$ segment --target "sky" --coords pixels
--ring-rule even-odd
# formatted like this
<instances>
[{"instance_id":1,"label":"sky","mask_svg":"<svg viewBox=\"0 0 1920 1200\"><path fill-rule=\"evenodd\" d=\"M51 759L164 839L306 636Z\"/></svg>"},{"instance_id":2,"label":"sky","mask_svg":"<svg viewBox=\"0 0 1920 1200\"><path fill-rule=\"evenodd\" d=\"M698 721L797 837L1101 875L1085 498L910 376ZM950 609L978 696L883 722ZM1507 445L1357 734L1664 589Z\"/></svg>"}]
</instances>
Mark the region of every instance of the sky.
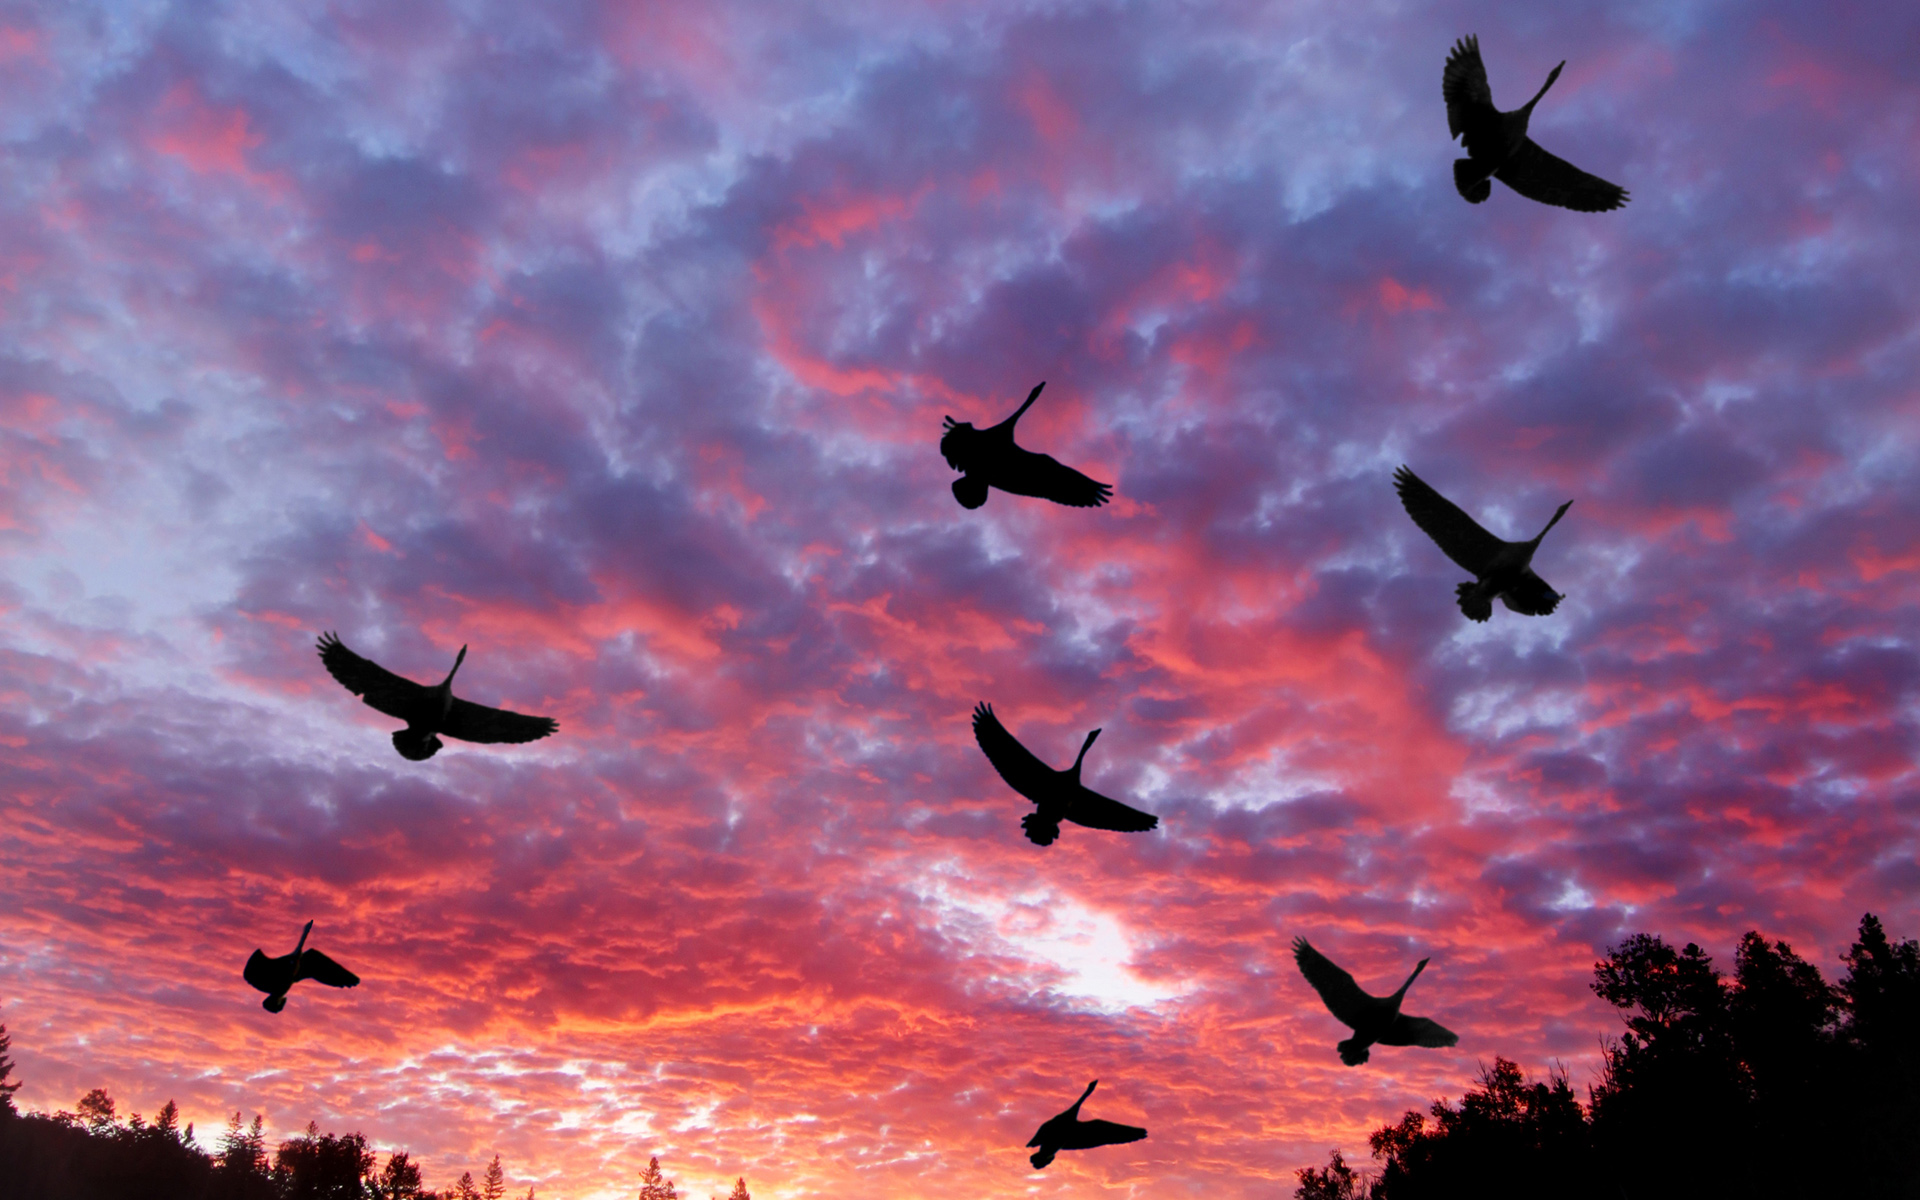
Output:
<instances>
[{"instance_id":1,"label":"sky","mask_svg":"<svg viewBox=\"0 0 1920 1200\"><path fill-rule=\"evenodd\" d=\"M68 1109L93 1086L149 1116L172 1097L210 1145L231 1113L263 1114L273 1141L317 1124L412 1152L436 1187L500 1154L511 1188L558 1200L630 1196L650 1154L696 1198L745 1178L755 1198L1282 1196L1335 1146L1364 1161L1367 1131L1469 1086L1496 1054L1588 1085L1620 1020L1587 987L1608 946L1644 930L1730 958L1744 930L1786 940L1832 978L1864 912L1920 936L1920 374L1920 8L1889 2L996 2L74 2L0 6L0 1001L27 1109ZM1518 106L1566 58L1531 127L1545 147L1633 193L1609 215L1456 196L1439 78L1448 47L1478 33L1497 103ZM329 679L313 651L323 630L402 675L437 682L463 644L462 696L560 720L555 738L402 761L383 718ZM1566 599L1551 617L1466 622L1453 602L1461 573L1403 514L1390 479L1403 462L1502 536L1528 538L1571 498L1534 566ZM1096 726L1085 782L1161 817L1152 834L1076 829L1037 848L968 724L982 700L1042 759L1063 766ZM969 513L937 448L942 416L990 425L1045 379L1020 438L1116 488L1111 506L1081 511L999 493ZM1363 1068L1341 1066L1338 1026L1291 964L1300 935L1382 993L1431 956L1407 1006L1459 1032L1453 1050L1378 1049ZM253 948L285 954L310 918L313 943L363 976L351 993L303 985L277 1017L239 977ZM1026 1138L1097 1077L1085 1115L1147 1126L1149 1140L1027 1167Z\"/></svg>"}]
</instances>

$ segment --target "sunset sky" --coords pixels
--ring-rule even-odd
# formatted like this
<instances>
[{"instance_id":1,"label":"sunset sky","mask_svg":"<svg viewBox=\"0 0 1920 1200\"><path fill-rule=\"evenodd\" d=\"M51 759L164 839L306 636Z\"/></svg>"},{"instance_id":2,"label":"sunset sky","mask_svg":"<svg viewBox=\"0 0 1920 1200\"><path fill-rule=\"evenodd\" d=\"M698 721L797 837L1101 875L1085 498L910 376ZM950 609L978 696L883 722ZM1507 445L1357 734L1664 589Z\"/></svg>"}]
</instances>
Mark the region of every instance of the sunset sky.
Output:
<instances>
[{"instance_id":1,"label":"sunset sky","mask_svg":"<svg viewBox=\"0 0 1920 1200\"><path fill-rule=\"evenodd\" d=\"M501 1155L511 1189L555 1200L631 1197L650 1154L698 1200L745 1176L755 1198L1289 1196L1296 1170L1473 1081L1496 1054L1588 1084L1619 1018L1588 990L1594 960L1633 931L1700 943L1725 967L1743 930L1785 939L1832 977L1864 911L1920 936L1920 9L1909 3L1119 3L899 0L97 3L0 4L0 994L26 1109L68 1109L93 1086L148 1116L172 1097L208 1146L236 1109L284 1139L308 1123L414 1153L435 1188ZM1440 73L1452 41L1477 32L1498 104L1517 107L1566 59L1531 128L1545 147L1632 190L1626 209L1598 216L1454 193ZM560 720L553 739L401 760L382 718L327 677L313 650L322 630L402 675L437 682L464 643L463 696ZM1502 536L1528 538L1570 498L1535 567L1566 599L1552 617L1462 618L1455 567L1405 516L1390 479L1404 462ZM979 700L1055 766L1099 726L1085 781L1162 817L1152 834L1067 829L1037 848L968 725ZM940 418L993 424L1045 379L1021 439L1116 486L1111 506L1085 511L997 493L976 513L954 503ZM1407 1006L1460 1032L1454 1050L1380 1049L1359 1069L1287 949L1301 934L1380 993L1432 956ZM249 952L287 953L305 920L361 988L300 987L277 1017L239 977ZM1026 1138L1098 1077L1086 1115L1147 1126L1150 1139L1027 1168Z\"/></svg>"}]
</instances>

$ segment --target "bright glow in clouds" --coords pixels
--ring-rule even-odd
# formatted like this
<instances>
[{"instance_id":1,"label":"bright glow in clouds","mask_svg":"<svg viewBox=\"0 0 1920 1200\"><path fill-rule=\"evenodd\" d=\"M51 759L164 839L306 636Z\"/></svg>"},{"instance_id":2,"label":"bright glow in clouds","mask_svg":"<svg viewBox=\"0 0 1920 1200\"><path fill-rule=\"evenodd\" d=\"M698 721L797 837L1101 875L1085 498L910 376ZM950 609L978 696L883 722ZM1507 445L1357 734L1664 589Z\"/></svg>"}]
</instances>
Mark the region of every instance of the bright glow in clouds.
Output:
<instances>
[{"instance_id":1,"label":"bright glow in clouds","mask_svg":"<svg viewBox=\"0 0 1920 1200\"><path fill-rule=\"evenodd\" d=\"M208 1141L237 1110L282 1139L315 1122L413 1153L436 1188L501 1154L514 1195L621 1197L653 1153L685 1193L797 1197L1286 1195L1296 1169L1471 1081L1495 1054L1585 1080L1615 1019L1586 986L1606 946L1642 929L1726 955L1750 927L1833 970L1863 911L1920 936L1920 443L1917 12L1909 5L1522 5L1059 4L169 3L0 6L0 1001L29 1108L62 1109L96 1085L147 1115L172 1098ZM1439 79L1447 46L1477 32L1503 103L1570 62L1534 119L1544 145L1632 189L1628 208L1598 217L1453 194ZM554 740L399 760L383 720L326 677L312 646L326 629L395 671L436 679L464 643L463 695L560 719ZM1466 623L1452 603L1459 572L1404 517L1389 478L1402 461L1501 533L1527 536L1572 497L1537 566L1569 599L1552 618ZM1162 817L1151 835L1079 829L1035 848L967 723L980 700L1055 766L1099 726L1087 783ZM1021 439L1117 486L1111 506L1082 512L1003 495L963 512L937 449L941 416L993 423L1046 379ZM1462 1034L1456 1052L1390 1051L1351 1071L1287 946L1302 934L1378 991L1430 954L1418 1008ZM281 953L311 917L316 941L366 980L265 1014L238 972L254 946ZM1149 1140L1028 1169L1023 1142L1095 1077L1097 1115L1150 1128Z\"/></svg>"}]
</instances>

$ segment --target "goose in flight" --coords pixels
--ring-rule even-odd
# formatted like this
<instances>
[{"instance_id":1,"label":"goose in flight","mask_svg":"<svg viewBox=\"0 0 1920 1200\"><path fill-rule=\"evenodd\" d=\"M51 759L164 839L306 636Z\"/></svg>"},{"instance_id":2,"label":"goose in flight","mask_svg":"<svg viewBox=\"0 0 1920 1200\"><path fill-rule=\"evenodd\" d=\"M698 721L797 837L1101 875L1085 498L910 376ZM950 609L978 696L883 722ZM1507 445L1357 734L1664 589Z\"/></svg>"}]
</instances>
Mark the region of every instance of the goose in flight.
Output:
<instances>
[{"instance_id":1,"label":"goose in flight","mask_svg":"<svg viewBox=\"0 0 1920 1200\"><path fill-rule=\"evenodd\" d=\"M1403 465L1393 475L1397 491L1410 517L1455 563L1476 576L1475 582L1457 585L1457 600L1464 615L1479 623L1491 617L1493 599L1497 597L1513 612L1538 616L1552 614L1562 597L1530 569L1531 560L1545 534L1561 519L1573 501L1562 504L1540 534L1526 542L1507 542L1491 534Z\"/></svg>"},{"instance_id":2,"label":"goose in flight","mask_svg":"<svg viewBox=\"0 0 1920 1200\"><path fill-rule=\"evenodd\" d=\"M965 474L951 485L954 495L963 507L976 510L986 502L990 486L1015 494L1051 500L1067 506L1094 507L1107 503L1113 487L1096 481L1046 455L1025 450L1014 442L1015 424L1039 396L1045 385L1043 380L1011 417L983 431L945 416L940 450L951 467Z\"/></svg>"},{"instance_id":3,"label":"goose in flight","mask_svg":"<svg viewBox=\"0 0 1920 1200\"><path fill-rule=\"evenodd\" d=\"M1060 1150L1081 1150L1107 1145L1129 1143L1145 1139L1148 1135L1144 1128L1124 1125L1104 1120L1081 1121L1078 1116L1081 1106L1098 1086L1095 1079L1071 1107L1043 1123L1027 1146L1038 1150L1029 1158L1033 1169L1042 1169L1051 1163Z\"/></svg>"},{"instance_id":4,"label":"goose in flight","mask_svg":"<svg viewBox=\"0 0 1920 1200\"><path fill-rule=\"evenodd\" d=\"M313 924L310 919L303 930L295 950L288 955L270 958L256 948L243 968L244 979L256 989L268 994L262 1006L270 1012L278 1013L285 1008L289 990L298 980L311 979L331 987L346 988L356 987L360 982L359 977L319 951L303 949Z\"/></svg>"},{"instance_id":5,"label":"goose in flight","mask_svg":"<svg viewBox=\"0 0 1920 1200\"><path fill-rule=\"evenodd\" d=\"M1448 57L1443 74L1443 91L1451 136L1460 139L1470 157L1454 160L1454 179L1461 196L1473 204L1485 201L1491 193L1490 178L1497 178L1523 196L1542 203L1584 212L1602 212L1619 208L1629 200L1627 190L1581 170L1541 148L1527 136L1530 114L1566 66L1564 60L1552 70L1539 92L1522 108L1506 113L1495 109L1476 35L1457 41Z\"/></svg>"},{"instance_id":6,"label":"goose in flight","mask_svg":"<svg viewBox=\"0 0 1920 1200\"><path fill-rule=\"evenodd\" d=\"M1021 819L1028 840L1045 847L1057 839L1062 820L1092 828L1131 832L1148 831L1157 828L1158 818L1092 791L1080 783L1080 770L1086 753L1100 733L1099 728L1089 733L1072 767L1062 772L1048 767L1024 747L1000 723L990 706L982 701L973 712L973 727L977 742L999 774L1017 792L1038 805L1038 810Z\"/></svg>"},{"instance_id":7,"label":"goose in flight","mask_svg":"<svg viewBox=\"0 0 1920 1200\"><path fill-rule=\"evenodd\" d=\"M332 632L321 635L317 645L322 662L335 679L375 710L407 722L407 728L392 733L393 745L403 757L417 762L432 758L443 746L438 734L478 743L523 743L543 738L557 731L557 721L483 706L452 696L452 682L467 652L463 645L450 674L437 686L424 686L394 674L349 650Z\"/></svg>"},{"instance_id":8,"label":"goose in flight","mask_svg":"<svg viewBox=\"0 0 1920 1200\"><path fill-rule=\"evenodd\" d=\"M1354 1029L1354 1036L1337 1044L1341 1060L1350 1067L1368 1062L1370 1044L1446 1048L1457 1044L1458 1036L1429 1018L1404 1016L1399 1010L1405 994L1431 960L1422 958L1406 981L1389 997L1375 997L1361 990L1351 975L1318 952L1306 939L1297 937L1293 944L1295 959L1301 972L1336 1018Z\"/></svg>"}]
</instances>

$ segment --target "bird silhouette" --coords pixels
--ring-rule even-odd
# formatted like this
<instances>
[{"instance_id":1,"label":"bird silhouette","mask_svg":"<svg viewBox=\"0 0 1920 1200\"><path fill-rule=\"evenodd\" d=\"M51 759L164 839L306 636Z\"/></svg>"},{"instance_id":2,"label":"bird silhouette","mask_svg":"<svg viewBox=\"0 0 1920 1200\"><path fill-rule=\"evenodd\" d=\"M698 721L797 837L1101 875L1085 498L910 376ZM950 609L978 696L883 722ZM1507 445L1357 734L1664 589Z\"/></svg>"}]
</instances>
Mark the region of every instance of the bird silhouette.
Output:
<instances>
[{"instance_id":1,"label":"bird silhouette","mask_svg":"<svg viewBox=\"0 0 1920 1200\"><path fill-rule=\"evenodd\" d=\"M284 1009L290 989L298 980L311 979L331 987L344 988L356 987L360 982L359 977L319 951L303 948L313 926L313 921L308 920L294 951L287 955L271 958L258 949L253 952L242 971L247 983L268 995L262 1006L270 1012L278 1013Z\"/></svg>"},{"instance_id":2,"label":"bird silhouette","mask_svg":"<svg viewBox=\"0 0 1920 1200\"><path fill-rule=\"evenodd\" d=\"M1145 1139L1148 1135L1144 1128L1124 1125L1104 1120L1081 1121L1078 1117L1079 1109L1099 1084L1095 1079L1071 1107L1043 1123L1026 1146L1039 1149L1029 1159L1035 1170L1046 1168L1060 1150L1081 1150L1107 1145L1129 1143Z\"/></svg>"},{"instance_id":3,"label":"bird silhouette","mask_svg":"<svg viewBox=\"0 0 1920 1200\"><path fill-rule=\"evenodd\" d=\"M1564 60L1552 70L1539 92L1524 107L1507 113L1495 109L1476 35L1456 42L1443 69L1443 84L1450 134L1461 140L1469 157L1454 162L1455 185L1463 197L1476 205L1491 195L1490 178L1497 178L1523 196L1542 203L1584 212L1599 212L1617 209L1628 201L1627 190L1585 172L1544 150L1527 136L1530 114L1566 66Z\"/></svg>"},{"instance_id":4,"label":"bird silhouette","mask_svg":"<svg viewBox=\"0 0 1920 1200\"><path fill-rule=\"evenodd\" d=\"M983 431L945 416L940 449L951 467L965 474L951 485L954 495L963 507L976 510L986 502L990 486L1010 493L1046 499L1068 506L1093 507L1107 503L1112 493L1112 486L1096 481L1046 455L1029 451L1014 443L1016 421L1033 405L1046 384L1041 382L1011 417Z\"/></svg>"},{"instance_id":5,"label":"bird silhouette","mask_svg":"<svg viewBox=\"0 0 1920 1200\"><path fill-rule=\"evenodd\" d=\"M1376 1044L1394 1046L1450 1047L1458 1043L1457 1035L1428 1018L1404 1016L1399 1010L1405 994L1431 960L1422 959L1403 985L1388 997L1375 997L1361 990L1351 975L1318 952L1305 938L1297 937L1292 946L1299 969L1335 1017L1355 1030L1354 1036L1337 1044L1342 1062L1352 1067L1369 1061L1369 1046Z\"/></svg>"},{"instance_id":6,"label":"bird silhouette","mask_svg":"<svg viewBox=\"0 0 1920 1200\"><path fill-rule=\"evenodd\" d=\"M1061 820L1097 829L1132 832L1150 831L1158 826L1158 818L1092 791L1080 783L1081 766L1087 752L1102 730L1096 729L1089 733L1072 767L1063 771L1048 768L1001 725L989 704L981 702L973 712L973 727L977 742L1002 778L1017 792L1035 803L1039 809L1021 819L1028 840L1045 847L1057 839Z\"/></svg>"},{"instance_id":7,"label":"bird silhouette","mask_svg":"<svg viewBox=\"0 0 1920 1200\"><path fill-rule=\"evenodd\" d=\"M433 757L443 746L438 734L476 743L524 743L545 737L557 731L558 721L475 704L452 695L452 681L468 651L463 645L447 678L437 686L425 686L394 674L349 650L332 632L321 635L317 645L323 663L335 679L375 710L407 722L407 728L392 733L393 745L403 757L417 762Z\"/></svg>"},{"instance_id":8,"label":"bird silhouette","mask_svg":"<svg viewBox=\"0 0 1920 1200\"><path fill-rule=\"evenodd\" d=\"M1464 615L1478 623L1490 619L1493 599L1497 597L1513 612L1536 616L1552 614L1562 597L1530 569L1531 560L1545 534L1561 519L1573 501L1562 504L1540 534L1526 542L1508 542L1494 536L1403 465L1394 472L1395 486L1407 511L1417 525L1457 564L1477 577L1475 582L1457 585L1457 600Z\"/></svg>"}]
</instances>

